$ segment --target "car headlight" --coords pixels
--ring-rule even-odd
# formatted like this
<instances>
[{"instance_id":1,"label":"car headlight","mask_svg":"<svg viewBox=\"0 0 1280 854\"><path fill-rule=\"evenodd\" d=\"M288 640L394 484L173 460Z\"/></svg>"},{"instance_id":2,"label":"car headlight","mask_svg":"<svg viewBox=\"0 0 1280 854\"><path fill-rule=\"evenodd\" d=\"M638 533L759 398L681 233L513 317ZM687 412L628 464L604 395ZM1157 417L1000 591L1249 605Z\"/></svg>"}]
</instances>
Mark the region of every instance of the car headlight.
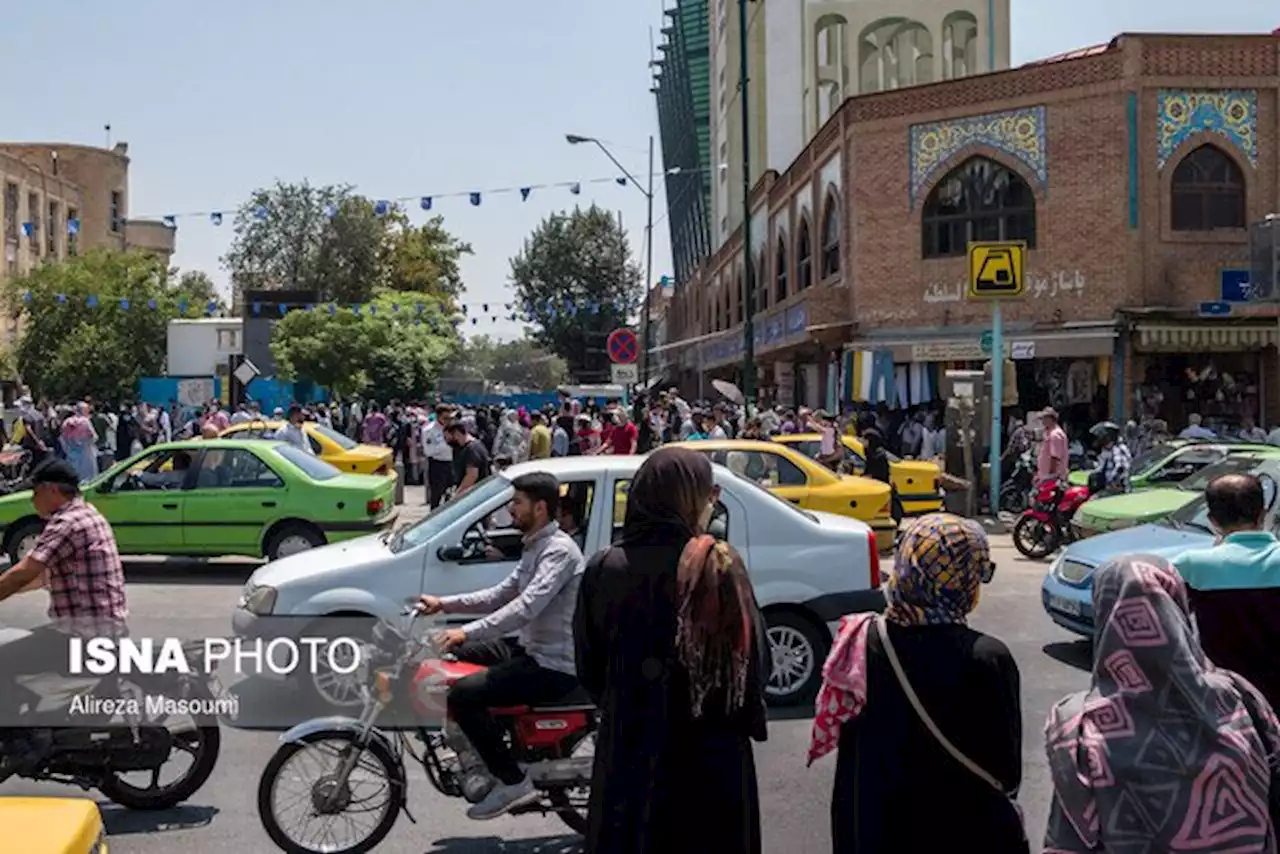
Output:
<instances>
[{"instance_id":1,"label":"car headlight","mask_svg":"<svg viewBox=\"0 0 1280 854\"><path fill-rule=\"evenodd\" d=\"M247 588L241 599L241 607L253 614L260 616L270 615L274 609L277 597L277 590L269 586L259 586L254 588Z\"/></svg>"},{"instance_id":2,"label":"car headlight","mask_svg":"<svg viewBox=\"0 0 1280 854\"><path fill-rule=\"evenodd\" d=\"M1050 567L1049 574L1056 577L1060 577L1060 573L1065 556L1065 549L1055 558Z\"/></svg>"}]
</instances>

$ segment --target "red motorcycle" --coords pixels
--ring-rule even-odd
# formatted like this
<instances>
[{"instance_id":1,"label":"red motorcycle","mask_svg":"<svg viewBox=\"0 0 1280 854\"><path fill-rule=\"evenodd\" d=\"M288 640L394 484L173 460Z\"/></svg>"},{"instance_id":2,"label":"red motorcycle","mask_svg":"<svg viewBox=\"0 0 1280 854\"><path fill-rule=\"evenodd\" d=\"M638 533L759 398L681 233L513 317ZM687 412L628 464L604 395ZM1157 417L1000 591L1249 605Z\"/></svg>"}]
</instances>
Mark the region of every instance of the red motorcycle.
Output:
<instances>
[{"instance_id":1,"label":"red motorcycle","mask_svg":"<svg viewBox=\"0 0 1280 854\"><path fill-rule=\"evenodd\" d=\"M1013 542L1018 551L1026 557L1039 560L1051 555L1062 545L1072 542L1076 537L1072 523L1075 512L1092 496L1089 486L1073 486L1061 479L1046 479L1036 486L1031 506L1022 513L1013 530Z\"/></svg>"},{"instance_id":2,"label":"red motorcycle","mask_svg":"<svg viewBox=\"0 0 1280 854\"><path fill-rule=\"evenodd\" d=\"M493 786L486 768L457 726L447 718L445 701L452 683L485 668L449 657L435 657L435 648L412 631L417 612L412 610L402 626L379 622L366 649L368 684L363 688L364 704L359 718L322 717L296 725L281 737L282 744L265 767L258 789L258 812L268 836L283 851L296 854L363 854L375 848L389 833L401 812L417 823L407 808L406 754L421 763L431 784L442 794L478 803ZM595 707L582 695L537 707L521 706L490 710L503 726L517 760L525 766L541 798L510 813L556 813L574 832L585 832L598 717ZM369 824L364 830L354 829L352 839L340 842L335 836L340 827L357 824L363 817ZM301 807L301 819L281 814L290 806ZM404 725L379 723L384 718L404 719ZM289 783L301 783L300 791L284 792ZM313 834L303 836L307 825L315 825ZM410 741L422 744L420 754Z\"/></svg>"}]
</instances>

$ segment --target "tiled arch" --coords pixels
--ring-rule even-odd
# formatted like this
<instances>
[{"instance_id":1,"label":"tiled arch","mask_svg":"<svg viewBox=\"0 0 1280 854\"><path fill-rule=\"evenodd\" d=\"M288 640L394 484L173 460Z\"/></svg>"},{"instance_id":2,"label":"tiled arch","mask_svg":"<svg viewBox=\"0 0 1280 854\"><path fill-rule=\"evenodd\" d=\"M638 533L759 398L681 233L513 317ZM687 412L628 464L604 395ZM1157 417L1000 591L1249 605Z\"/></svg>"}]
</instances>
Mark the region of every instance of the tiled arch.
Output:
<instances>
[{"instance_id":1,"label":"tiled arch","mask_svg":"<svg viewBox=\"0 0 1280 854\"><path fill-rule=\"evenodd\" d=\"M914 207L940 173L949 171L952 166L985 148L1002 153L1021 164L1033 180L1033 186L1047 188L1048 170L1046 127L1047 112L1044 105L1028 108L911 126L909 131L910 161L910 205Z\"/></svg>"}]
</instances>

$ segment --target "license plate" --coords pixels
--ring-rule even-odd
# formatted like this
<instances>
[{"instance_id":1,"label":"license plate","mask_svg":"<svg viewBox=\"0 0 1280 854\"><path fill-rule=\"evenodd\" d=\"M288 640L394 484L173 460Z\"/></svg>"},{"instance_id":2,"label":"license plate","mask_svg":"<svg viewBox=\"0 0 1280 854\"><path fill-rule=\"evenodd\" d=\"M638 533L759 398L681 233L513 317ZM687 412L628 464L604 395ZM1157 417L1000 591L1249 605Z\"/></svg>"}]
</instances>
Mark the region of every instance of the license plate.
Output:
<instances>
[{"instance_id":1,"label":"license plate","mask_svg":"<svg viewBox=\"0 0 1280 854\"><path fill-rule=\"evenodd\" d=\"M1072 616L1081 616L1083 608L1083 603L1057 595L1050 595L1048 602L1050 609Z\"/></svg>"}]
</instances>

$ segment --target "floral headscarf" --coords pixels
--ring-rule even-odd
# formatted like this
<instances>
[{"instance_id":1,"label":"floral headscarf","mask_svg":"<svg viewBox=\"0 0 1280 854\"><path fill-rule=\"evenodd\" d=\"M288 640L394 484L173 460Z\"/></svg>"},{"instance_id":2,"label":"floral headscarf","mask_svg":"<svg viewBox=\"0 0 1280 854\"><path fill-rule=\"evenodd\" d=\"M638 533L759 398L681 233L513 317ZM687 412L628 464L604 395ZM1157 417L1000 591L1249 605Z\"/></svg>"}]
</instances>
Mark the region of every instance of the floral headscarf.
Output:
<instances>
[{"instance_id":1,"label":"floral headscarf","mask_svg":"<svg viewBox=\"0 0 1280 854\"><path fill-rule=\"evenodd\" d=\"M938 513L924 516L915 521L905 533L896 551L894 567L884 587L888 604L884 615L888 621L903 625L962 624L978 602L980 584L990 581L994 571L986 534L979 523L950 514Z\"/></svg>"},{"instance_id":2,"label":"floral headscarf","mask_svg":"<svg viewBox=\"0 0 1280 854\"><path fill-rule=\"evenodd\" d=\"M887 620L901 625L964 624L968 613L977 605L980 584L991 581L994 570L985 533L979 524L947 513L925 515L911 525L898 547L894 568L885 586ZM816 702L808 759L809 765L836 748L842 725L860 714L867 702L866 649L875 614L859 613L844 616L823 669L823 684Z\"/></svg>"},{"instance_id":3,"label":"floral headscarf","mask_svg":"<svg viewBox=\"0 0 1280 854\"><path fill-rule=\"evenodd\" d=\"M1217 668L1205 657L1191 624L1186 585L1167 560L1136 554L1106 564L1094 575L1093 592L1096 631L1091 689L1066 697L1050 712L1044 736L1055 793L1044 851L1117 850L1138 840L1143 851L1231 852L1276 853L1275 831L1268 815L1268 792L1280 755L1280 725L1270 707L1253 686L1237 674Z\"/></svg>"}]
</instances>

